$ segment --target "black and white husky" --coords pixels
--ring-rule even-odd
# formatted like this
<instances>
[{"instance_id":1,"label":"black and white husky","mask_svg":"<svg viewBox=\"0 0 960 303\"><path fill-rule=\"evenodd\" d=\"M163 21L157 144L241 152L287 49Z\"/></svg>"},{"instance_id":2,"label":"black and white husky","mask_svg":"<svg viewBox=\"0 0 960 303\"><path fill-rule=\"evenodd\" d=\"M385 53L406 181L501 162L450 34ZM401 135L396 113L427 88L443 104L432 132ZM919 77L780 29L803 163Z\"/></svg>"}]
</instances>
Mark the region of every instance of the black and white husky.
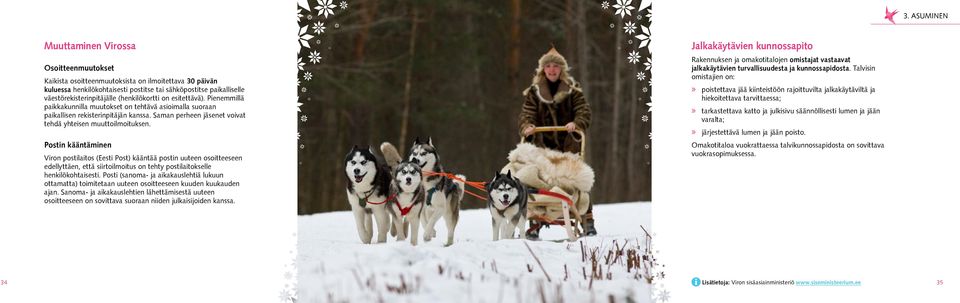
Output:
<instances>
[{"instance_id":1,"label":"black and white husky","mask_svg":"<svg viewBox=\"0 0 960 303\"><path fill-rule=\"evenodd\" d=\"M424 240L429 241L437 236L434 227L440 217L443 217L447 228L447 246L452 245L456 226L459 218L460 205L464 190L464 182L438 175L425 176L423 186L427 190L426 199L426 207L423 214L420 218L424 228ZM440 162L437 150L430 137L425 144L417 138L410 150L409 161L418 164L422 170L440 173L444 172ZM456 176L461 179L466 179L461 175Z\"/></svg>"},{"instance_id":2,"label":"black and white husky","mask_svg":"<svg viewBox=\"0 0 960 303\"><path fill-rule=\"evenodd\" d=\"M406 239L408 226L410 229L410 244L417 245L420 220L426 197L426 191L423 186L422 181L422 174L420 166L412 162L405 161L399 163L394 170L394 177L391 184L392 190L396 196L394 202L390 204L390 210L397 233L397 240L402 241Z\"/></svg>"},{"instance_id":3,"label":"black and white husky","mask_svg":"<svg viewBox=\"0 0 960 303\"><path fill-rule=\"evenodd\" d=\"M387 232L390 226L390 218L386 207L391 196L390 188L391 176L391 169L388 164L374 156L372 149L354 146L347 155L345 161L345 174L349 181L346 188L348 200L356 220L358 233L362 242L366 244L370 243L373 235L371 216L376 220L378 232L377 243L386 242ZM384 150L385 145L380 147L385 156L399 158L395 148L391 150ZM388 152L394 154L388 156Z\"/></svg>"},{"instance_id":4,"label":"black and white husky","mask_svg":"<svg viewBox=\"0 0 960 303\"><path fill-rule=\"evenodd\" d=\"M528 197L526 187L508 171L505 175L497 172L493 180L486 184L486 190L488 194L488 205L492 218L493 241L497 241L501 238L514 239L514 231L518 230L519 234L523 233L527 215L527 201Z\"/></svg>"}]
</instances>

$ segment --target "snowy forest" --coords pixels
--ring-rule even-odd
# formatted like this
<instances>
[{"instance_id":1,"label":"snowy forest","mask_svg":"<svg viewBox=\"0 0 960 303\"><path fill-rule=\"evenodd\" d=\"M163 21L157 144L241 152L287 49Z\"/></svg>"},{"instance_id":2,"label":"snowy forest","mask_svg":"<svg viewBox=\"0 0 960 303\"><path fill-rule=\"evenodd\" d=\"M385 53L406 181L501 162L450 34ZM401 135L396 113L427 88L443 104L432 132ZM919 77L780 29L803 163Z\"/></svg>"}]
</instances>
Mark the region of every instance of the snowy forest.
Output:
<instances>
[{"instance_id":1,"label":"snowy forest","mask_svg":"<svg viewBox=\"0 0 960 303\"><path fill-rule=\"evenodd\" d=\"M470 181L488 181L506 162L507 153L519 143L518 116L523 102L522 91L530 85L539 58L553 46L565 57L592 110L592 122L587 132L586 162L596 171L596 182L592 194L594 203L652 200L651 185L652 116L651 103L650 6L633 1L515 0L470 1L442 0L402 1L365 0L333 1L300 0L318 9L298 11L300 35L298 138L298 214L347 210L343 157L354 145L370 146L378 153L381 142L390 141L405 155L415 137L433 138L446 171L465 175ZM486 207L486 203L472 197L464 197L463 208Z\"/></svg>"}]
</instances>

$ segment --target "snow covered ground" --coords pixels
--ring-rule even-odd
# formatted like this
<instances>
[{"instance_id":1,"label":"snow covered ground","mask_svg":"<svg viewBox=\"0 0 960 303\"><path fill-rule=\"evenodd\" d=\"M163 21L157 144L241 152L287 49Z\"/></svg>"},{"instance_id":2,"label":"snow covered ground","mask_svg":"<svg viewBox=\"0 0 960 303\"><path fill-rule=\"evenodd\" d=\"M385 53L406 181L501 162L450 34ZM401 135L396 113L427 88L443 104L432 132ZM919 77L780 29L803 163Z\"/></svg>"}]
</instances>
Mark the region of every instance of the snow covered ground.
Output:
<instances>
[{"instance_id":1,"label":"snow covered ground","mask_svg":"<svg viewBox=\"0 0 960 303\"><path fill-rule=\"evenodd\" d=\"M596 205L594 210L599 236L584 238L576 242L552 241L565 239L565 232L559 227L545 228L541 233L542 241L511 240L491 241L490 211L484 209L462 210L453 246L443 247L446 231L441 220L437 226L438 238L428 242L422 241L416 246L390 239L384 244L361 245L351 212L332 212L299 217L298 248L298 302L319 302L649 302L651 286L635 266L629 266L629 255L643 255L646 244L645 234L640 225L652 232L650 222L651 204L646 202ZM543 265L545 274L524 243L528 244ZM596 272L590 255L596 255L597 262L600 271ZM617 246L625 255L616 257ZM628 253L630 249L635 249L637 254Z\"/></svg>"}]
</instances>

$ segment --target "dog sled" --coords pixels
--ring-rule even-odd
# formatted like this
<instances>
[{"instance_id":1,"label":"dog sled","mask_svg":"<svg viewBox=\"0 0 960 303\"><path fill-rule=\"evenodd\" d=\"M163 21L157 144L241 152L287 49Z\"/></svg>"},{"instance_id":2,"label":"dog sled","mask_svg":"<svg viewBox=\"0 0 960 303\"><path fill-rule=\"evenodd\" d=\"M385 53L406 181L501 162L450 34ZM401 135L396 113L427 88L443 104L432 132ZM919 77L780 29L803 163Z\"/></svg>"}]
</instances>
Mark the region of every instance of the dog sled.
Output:
<instances>
[{"instance_id":1,"label":"dog sled","mask_svg":"<svg viewBox=\"0 0 960 303\"><path fill-rule=\"evenodd\" d=\"M584 220L583 216L590 207L590 191L594 182L594 172L583 160L586 143L586 135L577 129L574 133L580 137L580 152L576 154L540 148L526 142L526 138L522 136L518 145L508 156L509 163L500 171L504 173L510 171L528 188L527 219L543 225L558 225L564 228L570 241L576 241L583 233L581 227ZM533 133L546 132L566 132L566 128L559 126L536 127ZM531 225L528 230L536 227Z\"/></svg>"}]
</instances>

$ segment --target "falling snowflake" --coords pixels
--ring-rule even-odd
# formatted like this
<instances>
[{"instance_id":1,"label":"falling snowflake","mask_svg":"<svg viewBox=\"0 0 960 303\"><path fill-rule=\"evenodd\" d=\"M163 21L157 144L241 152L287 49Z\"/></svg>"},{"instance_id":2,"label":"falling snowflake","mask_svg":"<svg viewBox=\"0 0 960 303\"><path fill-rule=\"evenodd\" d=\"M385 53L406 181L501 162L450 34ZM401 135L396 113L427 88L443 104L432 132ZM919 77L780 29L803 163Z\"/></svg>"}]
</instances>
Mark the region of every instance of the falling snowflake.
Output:
<instances>
[{"instance_id":1,"label":"falling snowflake","mask_svg":"<svg viewBox=\"0 0 960 303\"><path fill-rule=\"evenodd\" d=\"M307 89L306 87L303 87L300 89L301 93L306 93Z\"/></svg>"},{"instance_id":2,"label":"falling snowflake","mask_svg":"<svg viewBox=\"0 0 960 303\"><path fill-rule=\"evenodd\" d=\"M648 72L651 68L652 64L652 58L648 57L647 60L648 61L644 63L645 67L645 68Z\"/></svg>"},{"instance_id":3,"label":"falling snowflake","mask_svg":"<svg viewBox=\"0 0 960 303\"><path fill-rule=\"evenodd\" d=\"M305 48L310 49L309 40L315 37L307 33L308 26L306 25L300 29L299 34L300 37L299 42L302 47Z\"/></svg>"},{"instance_id":4,"label":"falling snowflake","mask_svg":"<svg viewBox=\"0 0 960 303\"><path fill-rule=\"evenodd\" d=\"M305 63L301 60L303 60L303 58L298 58L298 69L302 71L303 69L304 71L304 67Z\"/></svg>"},{"instance_id":5,"label":"falling snowflake","mask_svg":"<svg viewBox=\"0 0 960 303\"><path fill-rule=\"evenodd\" d=\"M628 44L631 44L632 46L633 40L628 40Z\"/></svg>"},{"instance_id":6,"label":"falling snowflake","mask_svg":"<svg viewBox=\"0 0 960 303\"><path fill-rule=\"evenodd\" d=\"M303 145L302 143L299 147L300 149L304 149L305 147L304 143Z\"/></svg>"},{"instance_id":7,"label":"falling snowflake","mask_svg":"<svg viewBox=\"0 0 960 303\"><path fill-rule=\"evenodd\" d=\"M310 81L312 78L312 73L308 72L305 72L303 75L303 79L306 81Z\"/></svg>"},{"instance_id":8,"label":"falling snowflake","mask_svg":"<svg viewBox=\"0 0 960 303\"><path fill-rule=\"evenodd\" d=\"M297 132L297 139L299 140L301 139L301 135L300 132ZM285 277L286 279L286 274Z\"/></svg>"},{"instance_id":9,"label":"falling snowflake","mask_svg":"<svg viewBox=\"0 0 960 303\"><path fill-rule=\"evenodd\" d=\"M302 115L300 118L300 119L302 122L306 122L308 118L307 117L306 115Z\"/></svg>"},{"instance_id":10,"label":"falling snowflake","mask_svg":"<svg viewBox=\"0 0 960 303\"><path fill-rule=\"evenodd\" d=\"M637 80L640 80L641 81L645 79L646 78L644 73L642 72L638 72L637 75Z\"/></svg>"},{"instance_id":11,"label":"falling snowflake","mask_svg":"<svg viewBox=\"0 0 960 303\"><path fill-rule=\"evenodd\" d=\"M652 132L650 132L648 133L648 137L652 142Z\"/></svg>"},{"instance_id":12,"label":"falling snowflake","mask_svg":"<svg viewBox=\"0 0 960 303\"><path fill-rule=\"evenodd\" d=\"M297 86L300 87L301 86L301 82L298 78L297 82Z\"/></svg>"},{"instance_id":13,"label":"falling snowflake","mask_svg":"<svg viewBox=\"0 0 960 303\"><path fill-rule=\"evenodd\" d=\"M301 12L303 10L298 7L297 14L297 22L299 23L303 16Z\"/></svg>"},{"instance_id":14,"label":"falling snowflake","mask_svg":"<svg viewBox=\"0 0 960 303\"><path fill-rule=\"evenodd\" d=\"M625 15L631 15L631 10L635 9L632 5L632 0L617 0L617 4L612 5L616 10L616 15L620 15L622 19Z\"/></svg>"},{"instance_id":15,"label":"falling snowflake","mask_svg":"<svg viewBox=\"0 0 960 303\"><path fill-rule=\"evenodd\" d=\"M321 14L326 18L330 15L334 15L333 9L337 7L337 5L333 4L332 5L332 0L318 0L318 6L314 8L318 10L318 15Z\"/></svg>"},{"instance_id":16,"label":"falling snowflake","mask_svg":"<svg viewBox=\"0 0 960 303\"><path fill-rule=\"evenodd\" d=\"M308 21L313 19L313 15L307 15L307 19Z\"/></svg>"},{"instance_id":17,"label":"falling snowflake","mask_svg":"<svg viewBox=\"0 0 960 303\"><path fill-rule=\"evenodd\" d=\"M308 57L311 63L315 64L319 62L322 58L318 52L316 51L312 51L309 55Z\"/></svg>"},{"instance_id":18,"label":"falling snowflake","mask_svg":"<svg viewBox=\"0 0 960 303\"><path fill-rule=\"evenodd\" d=\"M314 25L315 31L315 33L319 35L319 34L324 33L325 29L324 23L320 22L319 22Z\"/></svg>"},{"instance_id":19,"label":"falling snowflake","mask_svg":"<svg viewBox=\"0 0 960 303\"><path fill-rule=\"evenodd\" d=\"M645 144L644 147L646 149L650 149L650 145L649 144Z\"/></svg>"},{"instance_id":20,"label":"falling snowflake","mask_svg":"<svg viewBox=\"0 0 960 303\"><path fill-rule=\"evenodd\" d=\"M638 47L641 48L648 46L650 41L650 32L648 27L646 26L641 26L640 29L641 30L639 34L634 37L639 40L640 44L639 43Z\"/></svg>"},{"instance_id":21,"label":"falling snowflake","mask_svg":"<svg viewBox=\"0 0 960 303\"><path fill-rule=\"evenodd\" d=\"M339 23L335 23L335 28L339 29L340 27Z\"/></svg>"},{"instance_id":22,"label":"falling snowflake","mask_svg":"<svg viewBox=\"0 0 960 303\"><path fill-rule=\"evenodd\" d=\"M628 61L631 63L635 64L640 61L640 57L638 52L634 51L631 51L628 56Z\"/></svg>"},{"instance_id":23,"label":"falling snowflake","mask_svg":"<svg viewBox=\"0 0 960 303\"><path fill-rule=\"evenodd\" d=\"M648 88L647 87L643 87L642 90L645 94L646 93L648 92Z\"/></svg>"},{"instance_id":24,"label":"falling snowflake","mask_svg":"<svg viewBox=\"0 0 960 303\"><path fill-rule=\"evenodd\" d=\"M297 102L297 111L300 112L301 112L301 106L304 104L301 102Z\"/></svg>"},{"instance_id":25,"label":"falling snowflake","mask_svg":"<svg viewBox=\"0 0 960 303\"><path fill-rule=\"evenodd\" d=\"M348 5L345 1L341 1L340 4L341 10L346 10L348 6Z\"/></svg>"},{"instance_id":26,"label":"falling snowflake","mask_svg":"<svg viewBox=\"0 0 960 303\"><path fill-rule=\"evenodd\" d=\"M610 5L609 4L607 1L603 1L601 4L601 8L604 10L608 9Z\"/></svg>"},{"instance_id":27,"label":"falling snowflake","mask_svg":"<svg viewBox=\"0 0 960 303\"><path fill-rule=\"evenodd\" d=\"M652 8L648 10L647 13L646 17L649 19L652 18Z\"/></svg>"},{"instance_id":28,"label":"falling snowflake","mask_svg":"<svg viewBox=\"0 0 960 303\"><path fill-rule=\"evenodd\" d=\"M649 120L649 116L645 115L644 114L641 118L642 121L644 122L648 122Z\"/></svg>"},{"instance_id":29,"label":"falling snowflake","mask_svg":"<svg viewBox=\"0 0 960 303\"><path fill-rule=\"evenodd\" d=\"M613 23L612 23L608 26L612 29L613 28L615 28L615 24Z\"/></svg>"},{"instance_id":30,"label":"falling snowflake","mask_svg":"<svg viewBox=\"0 0 960 303\"><path fill-rule=\"evenodd\" d=\"M628 21L624 26L624 30L626 34L632 34L636 31L636 27L634 23L630 21Z\"/></svg>"},{"instance_id":31,"label":"falling snowflake","mask_svg":"<svg viewBox=\"0 0 960 303\"><path fill-rule=\"evenodd\" d=\"M652 112L652 102L649 102L645 104L648 106L648 112Z\"/></svg>"}]
</instances>

